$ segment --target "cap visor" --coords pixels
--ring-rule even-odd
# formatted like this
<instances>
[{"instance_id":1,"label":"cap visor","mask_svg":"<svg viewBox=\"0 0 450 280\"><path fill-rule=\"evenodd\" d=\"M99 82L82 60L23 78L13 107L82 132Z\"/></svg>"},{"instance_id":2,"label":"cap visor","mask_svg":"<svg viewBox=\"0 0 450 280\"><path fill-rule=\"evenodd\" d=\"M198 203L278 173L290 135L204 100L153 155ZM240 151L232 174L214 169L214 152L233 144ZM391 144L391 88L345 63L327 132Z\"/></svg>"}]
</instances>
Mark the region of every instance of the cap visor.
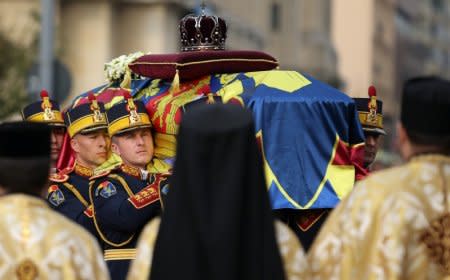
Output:
<instances>
[{"instance_id":1,"label":"cap visor","mask_svg":"<svg viewBox=\"0 0 450 280\"><path fill-rule=\"evenodd\" d=\"M100 130L105 129L103 130L107 130L108 125L97 125L99 126L89 127L84 129L78 132L78 133L83 134L84 134Z\"/></svg>"},{"instance_id":2,"label":"cap visor","mask_svg":"<svg viewBox=\"0 0 450 280\"><path fill-rule=\"evenodd\" d=\"M377 128L369 128L363 127L363 130L367 132L377 133L383 135L387 135L387 134L383 129Z\"/></svg>"},{"instance_id":3,"label":"cap visor","mask_svg":"<svg viewBox=\"0 0 450 280\"><path fill-rule=\"evenodd\" d=\"M140 124L142 125L138 125L126 128L119 131L118 131L112 135L111 136L123 134L123 133L131 131L142 128L144 128L148 127L148 128L152 127L151 124Z\"/></svg>"}]
</instances>

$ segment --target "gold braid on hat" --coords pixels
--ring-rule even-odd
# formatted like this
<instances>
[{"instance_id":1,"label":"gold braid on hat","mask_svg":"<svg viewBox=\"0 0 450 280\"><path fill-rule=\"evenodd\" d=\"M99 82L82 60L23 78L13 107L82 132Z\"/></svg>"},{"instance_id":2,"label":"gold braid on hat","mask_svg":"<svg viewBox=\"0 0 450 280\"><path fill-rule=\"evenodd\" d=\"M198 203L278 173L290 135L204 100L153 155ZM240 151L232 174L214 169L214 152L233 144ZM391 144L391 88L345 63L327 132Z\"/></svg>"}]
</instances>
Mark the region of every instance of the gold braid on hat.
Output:
<instances>
[{"instance_id":1,"label":"gold braid on hat","mask_svg":"<svg viewBox=\"0 0 450 280\"><path fill-rule=\"evenodd\" d=\"M105 121L105 117L104 116L101 112L96 98L94 94L93 93L89 93L88 98L91 103L90 109L93 111L93 117L94 123L103 122Z\"/></svg>"},{"instance_id":2,"label":"gold braid on hat","mask_svg":"<svg viewBox=\"0 0 450 280\"><path fill-rule=\"evenodd\" d=\"M52 110L52 104L50 101L48 93L46 90L42 90L40 94L41 98L43 102L42 102L41 106L44 111L44 115L43 116L45 121L49 121L57 119L56 118L54 113Z\"/></svg>"},{"instance_id":3,"label":"gold braid on hat","mask_svg":"<svg viewBox=\"0 0 450 280\"><path fill-rule=\"evenodd\" d=\"M138 113L137 114L137 109L133 100L129 92L128 91L124 91L124 97L127 101L127 107L130 113L129 119L130 123L130 125L136 124L141 122L141 119Z\"/></svg>"}]
</instances>

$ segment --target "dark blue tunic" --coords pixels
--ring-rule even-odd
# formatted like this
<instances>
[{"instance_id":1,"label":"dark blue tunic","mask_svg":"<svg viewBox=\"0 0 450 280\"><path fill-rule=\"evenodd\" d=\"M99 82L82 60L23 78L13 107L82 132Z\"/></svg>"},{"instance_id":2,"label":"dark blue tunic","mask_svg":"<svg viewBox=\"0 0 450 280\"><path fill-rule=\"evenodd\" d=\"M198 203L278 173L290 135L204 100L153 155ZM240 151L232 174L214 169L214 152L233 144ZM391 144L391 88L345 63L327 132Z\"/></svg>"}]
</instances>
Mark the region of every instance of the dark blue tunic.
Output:
<instances>
[{"instance_id":1,"label":"dark blue tunic","mask_svg":"<svg viewBox=\"0 0 450 280\"><path fill-rule=\"evenodd\" d=\"M110 273L111 279L125 279L127 274L130 262L135 256L135 251L137 239L144 226L154 217L161 213L160 192L168 183L168 179L167 175L161 174L148 174L147 178L143 178L141 174L130 167L123 166L119 168L95 178L90 188L90 193L93 205L94 219L102 249L104 250L105 258Z\"/></svg>"},{"instance_id":2,"label":"dark blue tunic","mask_svg":"<svg viewBox=\"0 0 450 280\"><path fill-rule=\"evenodd\" d=\"M92 174L92 170L78 165L75 165L73 169L66 169L49 177L51 184L48 190L47 201L51 208L64 215L82 226L92 234L95 236L96 232L93 221L89 197L89 179Z\"/></svg>"}]
</instances>

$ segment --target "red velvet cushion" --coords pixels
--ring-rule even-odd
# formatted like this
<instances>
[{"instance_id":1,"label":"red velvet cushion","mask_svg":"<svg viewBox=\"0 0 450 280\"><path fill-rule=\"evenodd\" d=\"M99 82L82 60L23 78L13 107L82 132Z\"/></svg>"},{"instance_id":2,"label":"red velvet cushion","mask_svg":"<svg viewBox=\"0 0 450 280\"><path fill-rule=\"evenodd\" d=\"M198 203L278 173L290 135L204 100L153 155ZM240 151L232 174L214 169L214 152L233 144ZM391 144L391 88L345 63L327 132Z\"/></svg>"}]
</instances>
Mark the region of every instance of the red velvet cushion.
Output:
<instances>
[{"instance_id":1,"label":"red velvet cushion","mask_svg":"<svg viewBox=\"0 0 450 280\"><path fill-rule=\"evenodd\" d=\"M134 73L147 77L157 79L173 79L178 68L180 80L190 80L199 78L203 76L212 74L235 73L243 72L262 71L275 69L278 65L277 60L271 56L265 53L256 51L195 51L191 52L185 52L174 54L152 54L143 56L128 65Z\"/></svg>"}]
</instances>

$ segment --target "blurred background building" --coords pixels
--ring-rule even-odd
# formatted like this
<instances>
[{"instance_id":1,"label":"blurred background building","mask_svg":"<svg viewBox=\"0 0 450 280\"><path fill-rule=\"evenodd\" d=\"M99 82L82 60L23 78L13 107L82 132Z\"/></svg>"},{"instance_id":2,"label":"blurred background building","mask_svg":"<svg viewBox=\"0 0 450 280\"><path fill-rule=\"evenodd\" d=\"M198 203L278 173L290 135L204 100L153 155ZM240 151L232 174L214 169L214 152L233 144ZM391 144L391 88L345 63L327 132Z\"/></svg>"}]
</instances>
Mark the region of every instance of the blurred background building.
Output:
<instances>
[{"instance_id":1,"label":"blurred background building","mask_svg":"<svg viewBox=\"0 0 450 280\"><path fill-rule=\"evenodd\" d=\"M278 59L282 69L290 69L307 73L340 89L351 96L366 96L368 87L374 84L383 103L385 124L389 134L384 144L385 148L392 149L394 141L394 123L398 117L401 87L404 80L416 75L435 74L450 78L450 1L443 0L237 0L206 0L207 9L225 18L229 28L227 44L228 49L249 49L265 51ZM63 101L104 83L103 64L115 57L137 51L157 53L171 53L179 51L178 22L185 14L200 11L200 0L55 0L55 30L54 53L60 66L55 69L65 70L68 74L55 80L63 85L55 88L54 97ZM35 78L33 65L38 59L37 44L40 30L41 0L0 0L0 45L0 49L11 49L11 54L17 52L12 60L0 59L0 63L7 63L6 67L15 61L22 61L20 66L11 71L0 70L0 101L6 100L13 87L16 96L21 96L17 102L8 105L7 109L0 108L0 119L17 109L18 104L25 101L27 91L36 94L39 83ZM56 92L61 89L68 92Z\"/></svg>"}]
</instances>

